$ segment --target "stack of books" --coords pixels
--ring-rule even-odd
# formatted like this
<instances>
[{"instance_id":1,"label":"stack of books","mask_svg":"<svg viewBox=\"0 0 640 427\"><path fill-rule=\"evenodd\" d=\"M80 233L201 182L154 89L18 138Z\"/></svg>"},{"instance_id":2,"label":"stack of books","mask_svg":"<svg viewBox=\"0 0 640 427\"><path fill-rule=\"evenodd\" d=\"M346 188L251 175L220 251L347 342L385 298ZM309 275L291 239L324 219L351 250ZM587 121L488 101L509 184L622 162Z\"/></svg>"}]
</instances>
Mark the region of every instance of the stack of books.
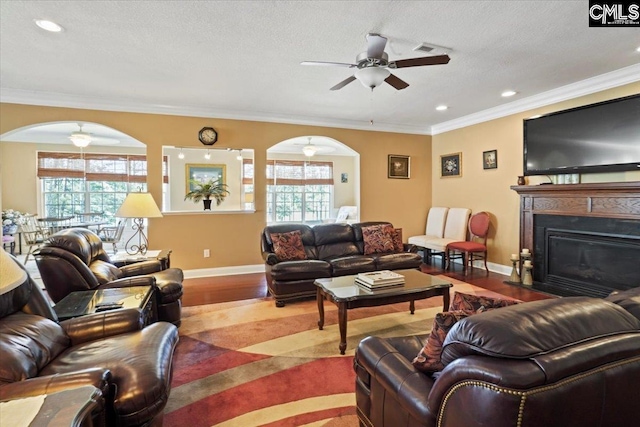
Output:
<instances>
[{"instance_id":1,"label":"stack of books","mask_svg":"<svg viewBox=\"0 0 640 427\"><path fill-rule=\"evenodd\" d=\"M370 290L401 286L405 283L405 279L402 275L389 270L383 270L381 271L377 271L358 274L355 280L356 284Z\"/></svg>"}]
</instances>

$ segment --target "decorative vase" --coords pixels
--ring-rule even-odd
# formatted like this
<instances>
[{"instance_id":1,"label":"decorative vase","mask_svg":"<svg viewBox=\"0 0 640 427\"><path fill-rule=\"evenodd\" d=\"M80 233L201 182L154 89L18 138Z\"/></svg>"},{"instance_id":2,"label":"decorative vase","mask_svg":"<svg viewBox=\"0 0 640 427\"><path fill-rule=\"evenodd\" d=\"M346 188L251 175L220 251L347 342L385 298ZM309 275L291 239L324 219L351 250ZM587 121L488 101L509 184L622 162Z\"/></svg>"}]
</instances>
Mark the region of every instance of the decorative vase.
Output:
<instances>
[{"instance_id":1,"label":"decorative vase","mask_svg":"<svg viewBox=\"0 0 640 427\"><path fill-rule=\"evenodd\" d=\"M520 185L525 185L526 183L525 177L523 176L518 176L517 184Z\"/></svg>"},{"instance_id":2,"label":"decorative vase","mask_svg":"<svg viewBox=\"0 0 640 427\"><path fill-rule=\"evenodd\" d=\"M204 210L211 210L211 206L212 200L208 199L204 199L203 201L204 205Z\"/></svg>"},{"instance_id":3,"label":"decorative vase","mask_svg":"<svg viewBox=\"0 0 640 427\"><path fill-rule=\"evenodd\" d=\"M11 235L16 233L18 229L18 226L14 224L10 224L12 225L3 225L2 228L3 235Z\"/></svg>"}]
</instances>

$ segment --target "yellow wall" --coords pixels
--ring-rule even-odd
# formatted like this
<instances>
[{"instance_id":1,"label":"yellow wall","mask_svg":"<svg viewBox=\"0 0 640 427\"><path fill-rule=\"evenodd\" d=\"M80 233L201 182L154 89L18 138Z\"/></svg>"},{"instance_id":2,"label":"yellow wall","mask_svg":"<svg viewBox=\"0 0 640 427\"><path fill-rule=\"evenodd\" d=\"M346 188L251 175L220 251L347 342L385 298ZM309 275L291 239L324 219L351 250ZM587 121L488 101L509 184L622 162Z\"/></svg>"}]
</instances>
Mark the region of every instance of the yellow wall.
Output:
<instances>
[{"instance_id":1,"label":"yellow wall","mask_svg":"<svg viewBox=\"0 0 640 427\"><path fill-rule=\"evenodd\" d=\"M78 121L99 123L123 132L147 145L149 190L161 206L161 168L162 146L202 147L197 138L198 131L204 126L214 126L220 135L215 148L251 148L255 150L256 171L265 170L266 150L280 141L298 136L311 135L327 136L343 143L360 154L360 182L361 220L386 220L404 229L404 236L423 233L426 214L431 204L431 136L366 131L324 127L163 115L130 113L10 104L0 104L0 134L35 124L59 121ZM152 248L169 248L173 250L172 263L184 269L195 269L260 264L259 236L265 224L266 174L256 173L256 212L239 214L207 213L168 215L162 218L150 220L149 235ZM37 186L35 176L24 172L35 165L35 156L11 150L12 144L0 143L0 166L3 207L34 211L35 197ZM387 154L411 155L411 180L387 179ZM211 258L203 258L204 248L211 249Z\"/></svg>"},{"instance_id":2,"label":"yellow wall","mask_svg":"<svg viewBox=\"0 0 640 427\"><path fill-rule=\"evenodd\" d=\"M472 212L487 211L492 215L492 226L489 243L489 262L510 266L509 259L510 254L519 251L519 197L509 186L516 185L518 176L523 174L523 159L522 155L523 143L523 119L539 114L544 114L624 96L640 93L640 81L628 85L486 122L433 136L432 143L433 156L432 160L433 206L465 207L470 208ZM462 177L440 178L440 156L462 151ZM601 182L640 181L640 171L605 174L588 174L581 177L581 182ZM482 170L482 152L494 149L498 150L498 169ZM528 183L532 184L547 181L547 177L528 177Z\"/></svg>"}]
</instances>

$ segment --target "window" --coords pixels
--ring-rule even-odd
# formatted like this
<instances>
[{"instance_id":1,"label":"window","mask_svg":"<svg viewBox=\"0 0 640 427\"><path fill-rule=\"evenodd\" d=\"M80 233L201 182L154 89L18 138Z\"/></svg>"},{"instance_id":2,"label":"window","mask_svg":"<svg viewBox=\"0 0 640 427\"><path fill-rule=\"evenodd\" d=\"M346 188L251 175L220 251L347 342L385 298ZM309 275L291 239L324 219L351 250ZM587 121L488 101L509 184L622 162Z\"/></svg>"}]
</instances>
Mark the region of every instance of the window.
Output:
<instances>
[{"instance_id":1,"label":"window","mask_svg":"<svg viewBox=\"0 0 640 427\"><path fill-rule=\"evenodd\" d=\"M38 152L38 176L42 183L43 210L42 217L67 217L86 212L102 212L107 220L114 221L114 215L130 191L146 191L147 165L146 156L141 155L93 154ZM168 180L165 174L164 181Z\"/></svg>"},{"instance_id":2,"label":"window","mask_svg":"<svg viewBox=\"0 0 640 427\"><path fill-rule=\"evenodd\" d=\"M309 223L320 222L330 216L333 190L333 164L329 162L297 161L284 160L276 160L267 163L267 222L304 222Z\"/></svg>"}]
</instances>

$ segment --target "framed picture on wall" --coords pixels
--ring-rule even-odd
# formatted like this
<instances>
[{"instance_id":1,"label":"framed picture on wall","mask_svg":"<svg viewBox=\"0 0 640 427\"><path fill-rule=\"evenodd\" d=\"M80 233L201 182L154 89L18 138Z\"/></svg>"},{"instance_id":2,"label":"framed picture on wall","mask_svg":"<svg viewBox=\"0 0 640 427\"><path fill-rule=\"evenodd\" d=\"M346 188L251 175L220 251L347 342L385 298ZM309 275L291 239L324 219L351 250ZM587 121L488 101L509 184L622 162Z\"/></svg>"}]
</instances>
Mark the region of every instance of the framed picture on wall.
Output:
<instances>
[{"instance_id":1,"label":"framed picture on wall","mask_svg":"<svg viewBox=\"0 0 640 427\"><path fill-rule=\"evenodd\" d=\"M402 155L388 155L388 178L406 179L410 179L410 157Z\"/></svg>"},{"instance_id":2,"label":"framed picture on wall","mask_svg":"<svg viewBox=\"0 0 640 427\"><path fill-rule=\"evenodd\" d=\"M186 171L185 175L186 179L186 193L194 190L194 185L193 181L203 182L220 180L222 184L226 184L226 165L222 164L186 164Z\"/></svg>"},{"instance_id":3,"label":"framed picture on wall","mask_svg":"<svg viewBox=\"0 0 640 427\"><path fill-rule=\"evenodd\" d=\"M441 156L441 177L457 177L461 176L461 152L457 153L447 154Z\"/></svg>"},{"instance_id":4,"label":"framed picture on wall","mask_svg":"<svg viewBox=\"0 0 640 427\"><path fill-rule=\"evenodd\" d=\"M488 151L484 151L483 154L483 169L497 169L497 150L492 150Z\"/></svg>"}]
</instances>

